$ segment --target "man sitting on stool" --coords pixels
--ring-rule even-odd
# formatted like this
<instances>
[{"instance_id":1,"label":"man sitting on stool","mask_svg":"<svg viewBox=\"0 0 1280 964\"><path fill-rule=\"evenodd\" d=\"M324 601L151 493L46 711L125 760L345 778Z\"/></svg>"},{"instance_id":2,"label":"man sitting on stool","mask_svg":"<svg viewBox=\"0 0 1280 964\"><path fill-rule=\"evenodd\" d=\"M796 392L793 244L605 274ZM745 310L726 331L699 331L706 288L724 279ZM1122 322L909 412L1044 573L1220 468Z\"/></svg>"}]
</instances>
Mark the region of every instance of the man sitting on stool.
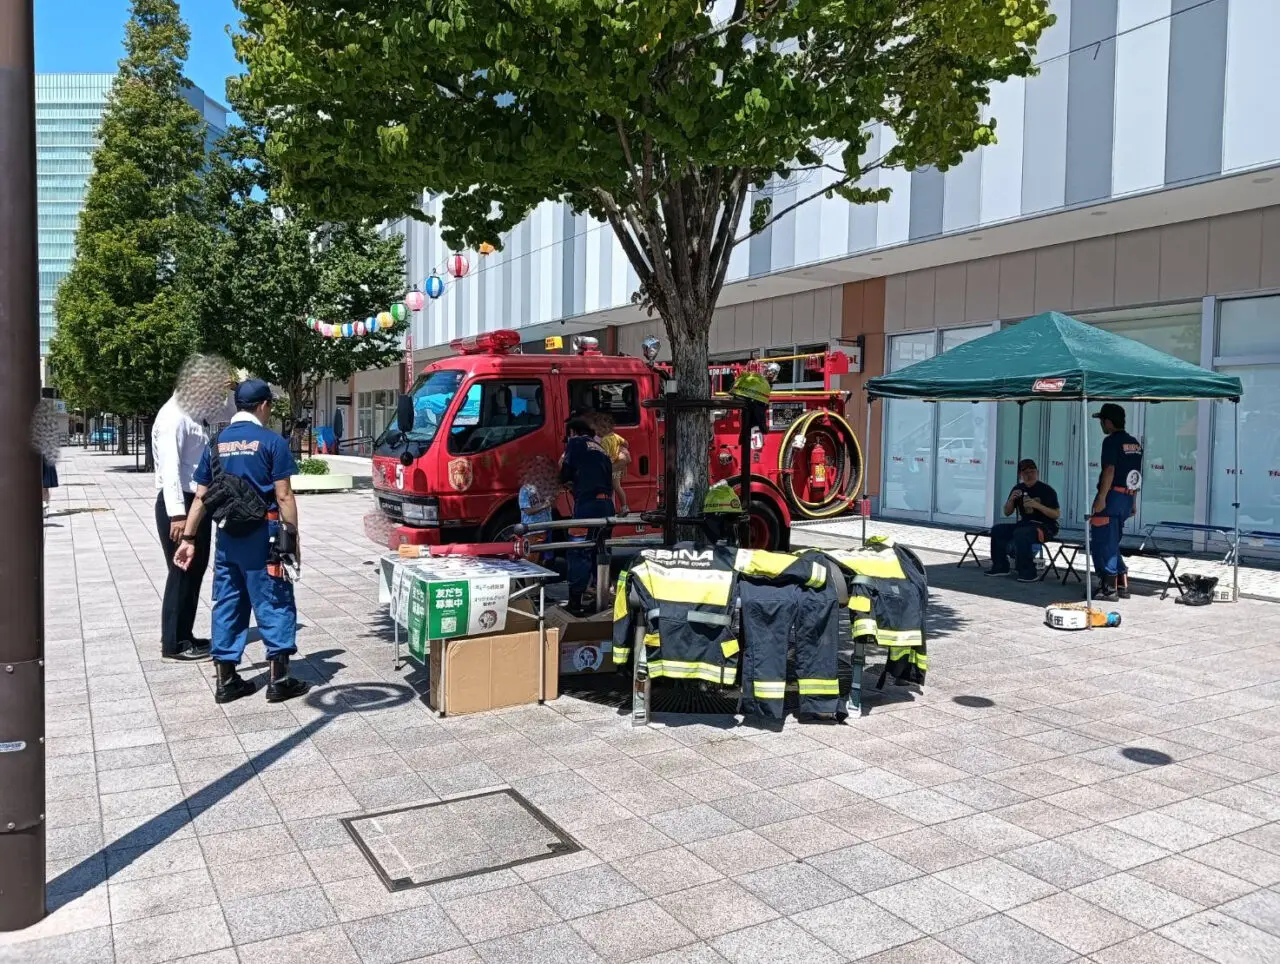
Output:
<instances>
[{"instance_id":1,"label":"man sitting on stool","mask_svg":"<svg viewBox=\"0 0 1280 964\"><path fill-rule=\"evenodd\" d=\"M1053 488L1039 479L1036 463L1031 459L1023 459L1018 464L1019 482L1010 493L1003 507L1003 512L1006 517L1017 511L1019 515L1018 522L998 524L992 527L990 539L992 566L987 572L988 576L1010 573L1009 560L1010 550L1014 553L1018 582L1033 582L1037 580L1033 548L1057 534L1060 513L1058 496Z\"/></svg>"}]
</instances>

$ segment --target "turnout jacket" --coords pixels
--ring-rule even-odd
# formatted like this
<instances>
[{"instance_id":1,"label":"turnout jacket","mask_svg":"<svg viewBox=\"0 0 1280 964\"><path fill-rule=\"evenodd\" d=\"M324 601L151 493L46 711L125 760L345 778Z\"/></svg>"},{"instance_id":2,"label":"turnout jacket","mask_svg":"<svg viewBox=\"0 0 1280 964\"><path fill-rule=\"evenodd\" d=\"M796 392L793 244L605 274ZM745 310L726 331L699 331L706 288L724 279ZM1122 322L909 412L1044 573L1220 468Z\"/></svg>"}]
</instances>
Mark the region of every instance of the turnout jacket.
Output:
<instances>
[{"instance_id":1,"label":"turnout jacket","mask_svg":"<svg viewBox=\"0 0 1280 964\"><path fill-rule=\"evenodd\" d=\"M886 671L899 682L923 684L928 664L924 627L928 591L925 573L914 556L886 539L870 539L864 547L850 550L816 550L839 565L844 572L848 588L851 639L867 638L888 649Z\"/></svg>"},{"instance_id":2,"label":"turnout jacket","mask_svg":"<svg viewBox=\"0 0 1280 964\"><path fill-rule=\"evenodd\" d=\"M790 554L719 546L697 547L690 543L668 548L642 550L631 567L620 574L615 598L613 636L614 665L623 666L631 660L634 634L640 625L650 676L680 679L695 679L723 685L735 684L740 649L738 609L738 576L743 575L759 579L797 580L818 589L827 583L826 566Z\"/></svg>"}]
</instances>

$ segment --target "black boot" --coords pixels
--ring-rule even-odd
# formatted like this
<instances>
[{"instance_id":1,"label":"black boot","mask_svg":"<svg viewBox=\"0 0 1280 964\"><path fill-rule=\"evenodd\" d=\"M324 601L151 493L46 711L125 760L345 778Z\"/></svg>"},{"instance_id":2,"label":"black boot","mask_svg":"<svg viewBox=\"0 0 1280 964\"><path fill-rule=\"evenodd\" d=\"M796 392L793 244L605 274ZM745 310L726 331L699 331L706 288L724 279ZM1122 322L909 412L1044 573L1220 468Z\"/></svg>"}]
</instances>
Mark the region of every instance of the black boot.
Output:
<instances>
[{"instance_id":1,"label":"black boot","mask_svg":"<svg viewBox=\"0 0 1280 964\"><path fill-rule=\"evenodd\" d=\"M1116 591L1118 599L1127 599L1131 598L1131 594L1129 586L1128 575L1125 573L1117 577Z\"/></svg>"},{"instance_id":2,"label":"black boot","mask_svg":"<svg viewBox=\"0 0 1280 964\"><path fill-rule=\"evenodd\" d=\"M1116 601L1119 597L1116 585L1116 576L1103 575L1101 579L1101 583L1094 598L1101 601Z\"/></svg>"},{"instance_id":3,"label":"black boot","mask_svg":"<svg viewBox=\"0 0 1280 964\"><path fill-rule=\"evenodd\" d=\"M584 604L583 599L583 592L579 591L570 590L569 594L568 603L566 607L567 612L576 618L586 618L591 614Z\"/></svg>"},{"instance_id":4,"label":"black boot","mask_svg":"<svg viewBox=\"0 0 1280 964\"><path fill-rule=\"evenodd\" d=\"M269 680L266 692L266 700L272 703L281 702L306 693L309 688L309 683L291 677L289 669L289 658L285 656L269 661Z\"/></svg>"},{"instance_id":5,"label":"black boot","mask_svg":"<svg viewBox=\"0 0 1280 964\"><path fill-rule=\"evenodd\" d=\"M238 673L234 663L223 661L214 661L217 673L217 687L215 693L215 702L219 704L225 704L251 694L256 690L253 683L242 678Z\"/></svg>"}]
</instances>

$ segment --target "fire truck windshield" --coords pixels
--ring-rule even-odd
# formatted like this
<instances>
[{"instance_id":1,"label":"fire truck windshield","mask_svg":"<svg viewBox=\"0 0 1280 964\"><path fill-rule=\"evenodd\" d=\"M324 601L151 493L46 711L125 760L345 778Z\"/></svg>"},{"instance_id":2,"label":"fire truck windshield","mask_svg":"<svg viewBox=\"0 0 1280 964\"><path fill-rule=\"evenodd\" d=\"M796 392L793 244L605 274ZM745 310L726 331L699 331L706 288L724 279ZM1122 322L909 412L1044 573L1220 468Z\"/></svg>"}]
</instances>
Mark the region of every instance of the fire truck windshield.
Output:
<instances>
[{"instance_id":1,"label":"fire truck windshield","mask_svg":"<svg viewBox=\"0 0 1280 964\"><path fill-rule=\"evenodd\" d=\"M464 371L444 369L435 371L424 377L420 377L410 394L413 399L415 416L412 430L407 433L407 441L414 442L424 447L433 441L464 377ZM398 423L394 414L385 430L376 440L375 447L377 454L392 454L388 440L394 439L398 446L404 440L398 436Z\"/></svg>"}]
</instances>

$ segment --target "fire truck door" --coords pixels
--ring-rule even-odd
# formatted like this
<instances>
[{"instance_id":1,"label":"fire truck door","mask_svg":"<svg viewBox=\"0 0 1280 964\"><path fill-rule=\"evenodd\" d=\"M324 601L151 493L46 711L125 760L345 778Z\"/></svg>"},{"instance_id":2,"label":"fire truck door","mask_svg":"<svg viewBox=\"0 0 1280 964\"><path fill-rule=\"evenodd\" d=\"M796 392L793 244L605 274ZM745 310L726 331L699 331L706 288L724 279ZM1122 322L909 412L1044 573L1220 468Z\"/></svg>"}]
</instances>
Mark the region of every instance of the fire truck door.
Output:
<instances>
[{"instance_id":1,"label":"fire truck door","mask_svg":"<svg viewBox=\"0 0 1280 964\"><path fill-rule=\"evenodd\" d=\"M640 407L640 386L634 378L616 378L573 379L568 382L568 403L571 413L592 412L607 415L613 420L614 431L626 441L630 460L623 470L622 480L628 506L633 512L656 508L656 434L652 429L652 411Z\"/></svg>"}]
</instances>

